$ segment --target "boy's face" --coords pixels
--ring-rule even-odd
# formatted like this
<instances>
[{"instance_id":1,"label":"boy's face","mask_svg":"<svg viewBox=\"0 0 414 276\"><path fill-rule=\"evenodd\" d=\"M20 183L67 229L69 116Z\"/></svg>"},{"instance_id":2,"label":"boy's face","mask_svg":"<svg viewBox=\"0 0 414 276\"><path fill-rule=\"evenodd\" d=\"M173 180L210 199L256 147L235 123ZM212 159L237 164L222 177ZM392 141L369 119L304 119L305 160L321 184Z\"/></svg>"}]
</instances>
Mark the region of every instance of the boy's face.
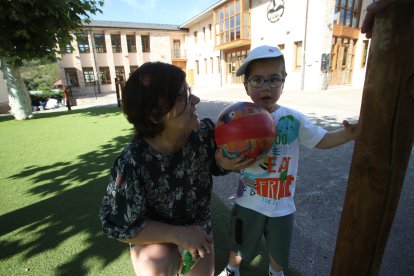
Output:
<instances>
[{"instance_id":1,"label":"boy's face","mask_svg":"<svg viewBox=\"0 0 414 276\"><path fill-rule=\"evenodd\" d=\"M249 71L250 73L246 83L244 83L247 94L249 95L253 102L270 112L275 111L278 106L277 102L281 96L284 84L284 66L282 62L276 61L273 59L262 59L264 60L253 61L249 66ZM257 88L257 85L251 85L254 83L254 79L259 79L261 78L268 81L264 83L261 87ZM277 87L271 87L275 84L280 85ZM256 80L256 84L258 83Z\"/></svg>"}]
</instances>

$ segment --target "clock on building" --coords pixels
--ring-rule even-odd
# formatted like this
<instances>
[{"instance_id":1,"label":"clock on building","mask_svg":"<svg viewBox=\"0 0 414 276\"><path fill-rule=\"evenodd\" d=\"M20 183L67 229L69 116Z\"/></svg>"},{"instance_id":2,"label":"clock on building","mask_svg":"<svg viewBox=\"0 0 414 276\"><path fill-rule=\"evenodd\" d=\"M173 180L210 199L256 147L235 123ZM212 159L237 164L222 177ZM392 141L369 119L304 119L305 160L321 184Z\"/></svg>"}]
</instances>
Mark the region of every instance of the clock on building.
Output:
<instances>
[{"instance_id":1,"label":"clock on building","mask_svg":"<svg viewBox=\"0 0 414 276\"><path fill-rule=\"evenodd\" d=\"M270 22L274 23L278 21L282 16L283 15L285 6L284 5L284 0L270 0L269 3L267 10L267 17Z\"/></svg>"}]
</instances>

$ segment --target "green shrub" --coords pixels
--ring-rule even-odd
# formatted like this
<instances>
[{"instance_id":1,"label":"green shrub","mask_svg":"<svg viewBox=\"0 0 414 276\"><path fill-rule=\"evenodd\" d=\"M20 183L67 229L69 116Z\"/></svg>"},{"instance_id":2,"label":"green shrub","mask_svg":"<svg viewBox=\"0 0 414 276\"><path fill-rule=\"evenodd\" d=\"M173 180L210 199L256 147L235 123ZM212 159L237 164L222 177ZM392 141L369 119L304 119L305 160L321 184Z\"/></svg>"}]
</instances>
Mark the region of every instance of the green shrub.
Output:
<instances>
[{"instance_id":1,"label":"green shrub","mask_svg":"<svg viewBox=\"0 0 414 276\"><path fill-rule=\"evenodd\" d=\"M55 91L49 90L44 90L46 91L32 92L30 93L31 103L32 101L32 106L39 106L40 104L40 102L42 102L46 103L49 98L51 98L55 99L59 101L63 99L64 95L62 91L58 90L53 90Z\"/></svg>"}]
</instances>

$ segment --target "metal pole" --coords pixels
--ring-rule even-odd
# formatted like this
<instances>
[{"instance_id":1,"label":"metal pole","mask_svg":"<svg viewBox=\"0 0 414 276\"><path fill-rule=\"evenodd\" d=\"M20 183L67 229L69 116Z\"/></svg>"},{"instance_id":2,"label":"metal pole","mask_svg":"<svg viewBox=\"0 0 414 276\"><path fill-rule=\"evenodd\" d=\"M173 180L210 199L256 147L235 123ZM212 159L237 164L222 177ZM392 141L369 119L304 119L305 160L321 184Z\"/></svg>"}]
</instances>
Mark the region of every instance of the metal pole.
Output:
<instances>
[{"instance_id":1,"label":"metal pole","mask_svg":"<svg viewBox=\"0 0 414 276\"><path fill-rule=\"evenodd\" d=\"M301 90L304 90L305 74L306 60L305 56L306 54L306 50L307 32L308 14L308 12L309 0L306 0L306 9L305 20L304 37L303 44L302 57L302 61L301 80Z\"/></svg>"}]
</instances>

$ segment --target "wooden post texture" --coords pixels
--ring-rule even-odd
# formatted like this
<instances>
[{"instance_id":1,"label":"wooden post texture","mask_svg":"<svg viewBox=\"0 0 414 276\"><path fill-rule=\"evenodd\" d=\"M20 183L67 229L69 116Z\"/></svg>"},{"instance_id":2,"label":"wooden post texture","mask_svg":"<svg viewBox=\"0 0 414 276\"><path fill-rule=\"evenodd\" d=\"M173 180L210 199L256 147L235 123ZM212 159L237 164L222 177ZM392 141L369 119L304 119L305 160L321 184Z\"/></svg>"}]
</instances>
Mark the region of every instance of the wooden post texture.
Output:
<instances>
[{"instance_id":1,"label":"wooden post texture","mask_svg":"<svg viewBox=\"0 0 414 276\"><path fill-rule=\"evenodd\" d=\"M368 60L366 76L364 85L359 123L360 138L355 145L345 199L331 272L331 276L346 275L377 275L380 269L383 255L396 210L411 153L414 140L414 0L402 0L394 3L382 12L376 15Z\"/></svg>"}]
</instances>

